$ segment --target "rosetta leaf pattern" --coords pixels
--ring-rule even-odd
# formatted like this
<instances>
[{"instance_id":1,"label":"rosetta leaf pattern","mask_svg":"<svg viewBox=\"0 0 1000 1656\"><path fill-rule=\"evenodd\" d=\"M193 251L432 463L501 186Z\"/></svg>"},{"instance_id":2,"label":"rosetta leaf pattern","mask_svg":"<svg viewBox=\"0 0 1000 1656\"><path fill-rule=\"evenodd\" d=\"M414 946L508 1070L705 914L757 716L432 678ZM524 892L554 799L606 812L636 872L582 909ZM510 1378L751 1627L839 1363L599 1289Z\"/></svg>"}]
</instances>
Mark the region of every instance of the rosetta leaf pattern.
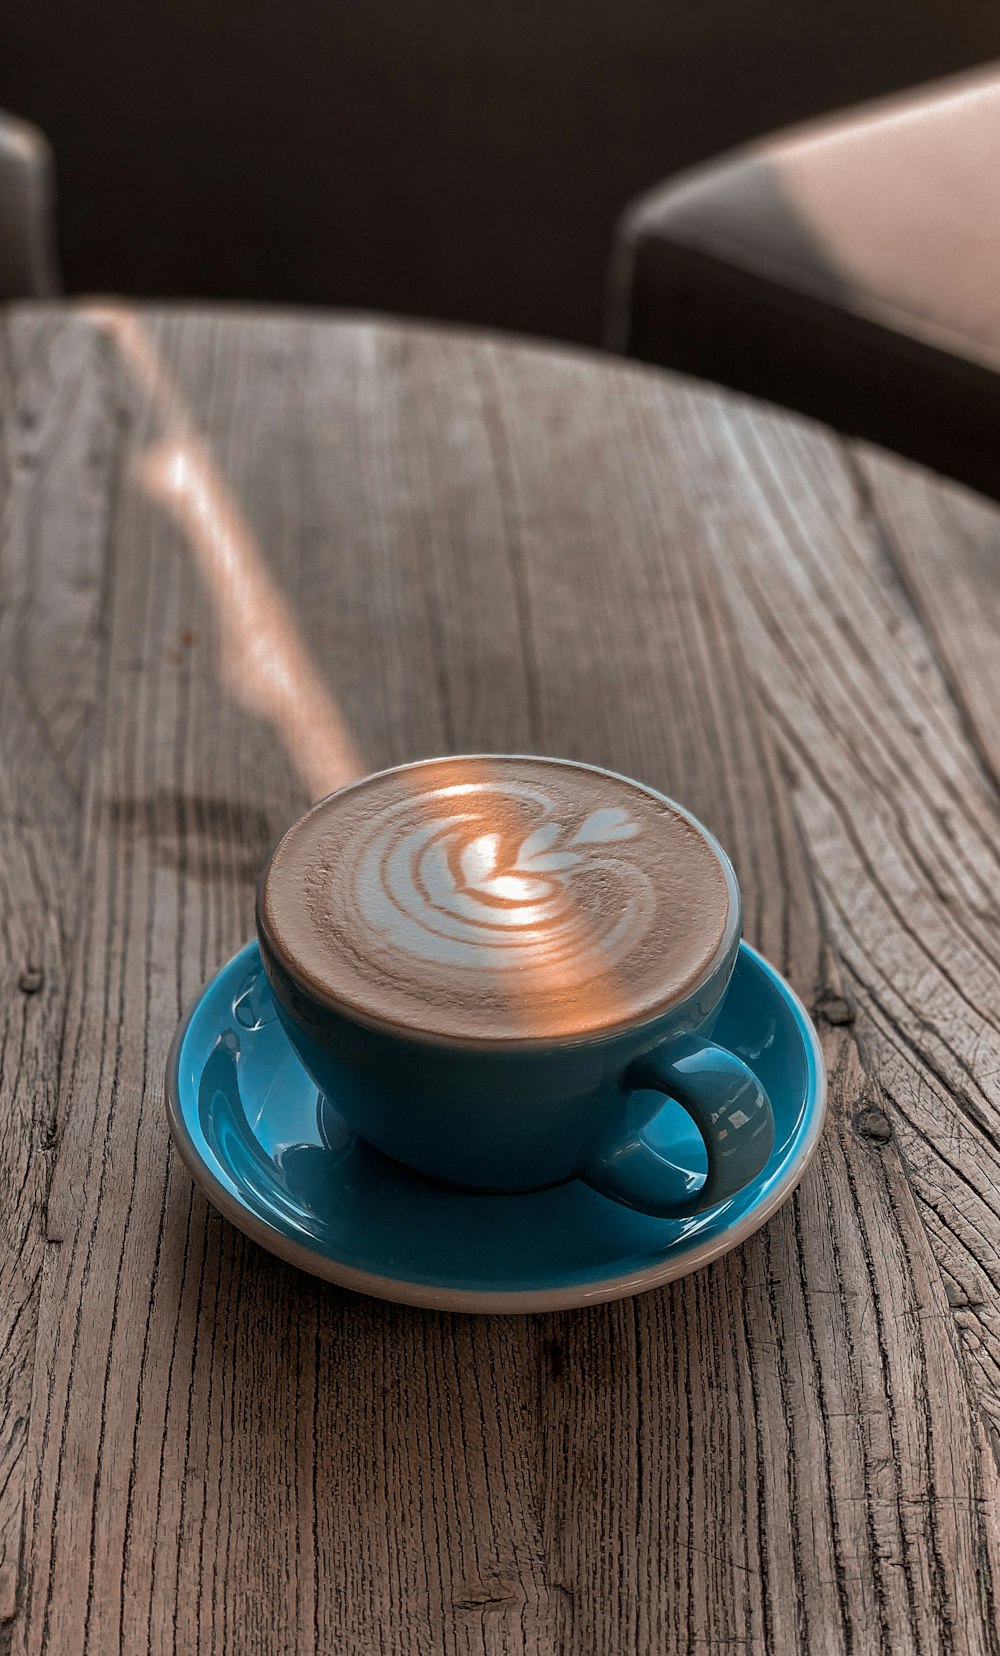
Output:
<instances>
[{"instance_id":1,"label":"rosetta leaf pattern","mask_svg":"<svg viewBox=\"0 0 1000 1656\"><path fill-rule=\"evenodd\" d=\"M592 812L567 842L567 829L555 822L544 822L524 838L512 863L502 858L500 836L495 833L480 834L462 849L459 860L463 880L467 889L514 902L531 902L545 897L552 888L544 877L570 869L584 860L587 854L583 847L629 839L639 830L621 807L602 807Z\"/></svg>"},{"instance_id":2,"label":"rosetta leaf pattern","mask_svg":"<svg viewBox=\"0 0 1000 1656\"><path fill-rule=\"evenodd\" d=\"M573 837L572 844L618 842L633 837L638 831L638 825L629 819L625 810L619 806L598 808L589 815Z\"/></svg>"}]
</instances>

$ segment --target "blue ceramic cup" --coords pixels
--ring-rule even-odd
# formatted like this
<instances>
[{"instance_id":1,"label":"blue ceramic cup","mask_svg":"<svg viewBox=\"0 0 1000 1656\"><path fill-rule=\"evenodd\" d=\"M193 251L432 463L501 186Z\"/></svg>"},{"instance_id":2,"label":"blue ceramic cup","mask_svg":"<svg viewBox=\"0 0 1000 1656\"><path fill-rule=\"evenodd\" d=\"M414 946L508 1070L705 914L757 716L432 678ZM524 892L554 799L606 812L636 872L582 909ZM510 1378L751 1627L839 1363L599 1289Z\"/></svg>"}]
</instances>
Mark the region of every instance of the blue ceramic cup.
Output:
<instances>
[{"instance_id":1,"label":"blue ceramic cup","mask_svg":"<svg viewBox=\"0 0 1000 1656\"><path fill-rule=\"evenodd\" d=\"M713 1025L736 962L743 919L738 884L729 860L707 829L652 789L643 793L671 809L714 855L722 872L719 941L699 978L657 1012L582 1033L478 1039L401 1027L322 988L291 953L276 923L269 878L285 839L274 849L258 888L257 927L262 959L282 1025L305 1068L342 1117L369 1143L421 1174L467 1188L498 1192L530 1190L577 1178L627 1206L661 1217L683 1217L718 1205L741 1190L763 1170L774 1144L771 1105L757 1077L739 1057L712 1042ZM703 1171L673 1163L648 1141L644 1131L669 1099L689 1116L704 1143ZM490 764L512 766L514 759L483 757L467 760L425 761L381 776ZM640 785L592 767L573 765L574 773L591 773L595 784ZM336 804L351 790L342 790L301 819L304 824ZM530 760L524 764L560 766L566 762Z\"/></svg>"}]
</instances>

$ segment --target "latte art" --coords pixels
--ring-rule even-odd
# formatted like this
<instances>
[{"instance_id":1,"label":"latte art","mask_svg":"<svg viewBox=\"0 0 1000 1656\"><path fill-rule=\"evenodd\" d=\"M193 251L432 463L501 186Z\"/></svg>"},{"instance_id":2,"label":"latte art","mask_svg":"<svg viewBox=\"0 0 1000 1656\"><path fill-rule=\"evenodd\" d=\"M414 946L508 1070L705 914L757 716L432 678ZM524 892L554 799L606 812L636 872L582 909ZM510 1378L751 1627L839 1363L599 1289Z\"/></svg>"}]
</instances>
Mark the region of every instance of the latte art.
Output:
<instances>
[{"instance_id":1,"label":"latte art","mask_svg":"<svg viewBox=\"0 0 1000 1656\"><path fill-rule=\"evenodd\" d=\"M429 1033L491 1038L595 1028L644 1013L691 983L719 946L731 904L721 859L690 819L658 794L585 767L541 759L438 760L375 776L326 800L291 830L273 857L263 888L261 915L275 947L310 985L357 1012Z\"/></svg>"},{"instance_id":2,"label":"latte art","mask_svg":"<svg viewBox=\"0 0 1000 1656\"><path fill-rule=\"evenodd\" d=\"M608 969L651 920L655 898L649 877L623 857L600 855L602 847L632 838L640 829L620 808L594 810L574 832L556 820L557 803L551 796L512 781L478 786L471 809L460 809L470 792L460 784L423 797L428 820L414 825L411 800L404 801L378 825L369 844L358 847L354 888L358 913L394 948L428 962L488 973L543 969L543 964L576 960L590 974ZM573 893L574 876L602 872L617 890L615 904L608 903L601 937L594 937L592 919ZM512 842L494 827L497 801L523 807L528 831Z\"/></svg>"}]
</instances>

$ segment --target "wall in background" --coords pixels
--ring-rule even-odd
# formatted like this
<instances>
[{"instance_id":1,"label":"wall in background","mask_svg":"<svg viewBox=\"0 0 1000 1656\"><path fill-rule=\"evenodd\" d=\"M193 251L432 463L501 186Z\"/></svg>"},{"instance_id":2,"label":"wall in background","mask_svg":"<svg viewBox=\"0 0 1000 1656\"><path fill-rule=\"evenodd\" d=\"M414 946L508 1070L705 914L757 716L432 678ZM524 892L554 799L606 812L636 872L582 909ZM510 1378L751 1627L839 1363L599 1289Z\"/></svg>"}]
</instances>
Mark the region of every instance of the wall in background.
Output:
<instances>
[{"instance_id":1,"label":"wall in background","mask_svg":"<svg viewBox=\"0 0 1000 1656\"><path fill-rule=\"evenodd\" d=\"M629 197L668 173L787 122L1000 55L1000 10L993 0L842 0L824 5L794 0L514 0L167 0L158 6L103 0L68 8L62 0L23 0L0 24L0 104L41 124L54 144L58 168L63 268L70 291L242 299L373 308L472 321L584 341L599 339L608 244L615 216Z\"/></svg>"}]
</instances>

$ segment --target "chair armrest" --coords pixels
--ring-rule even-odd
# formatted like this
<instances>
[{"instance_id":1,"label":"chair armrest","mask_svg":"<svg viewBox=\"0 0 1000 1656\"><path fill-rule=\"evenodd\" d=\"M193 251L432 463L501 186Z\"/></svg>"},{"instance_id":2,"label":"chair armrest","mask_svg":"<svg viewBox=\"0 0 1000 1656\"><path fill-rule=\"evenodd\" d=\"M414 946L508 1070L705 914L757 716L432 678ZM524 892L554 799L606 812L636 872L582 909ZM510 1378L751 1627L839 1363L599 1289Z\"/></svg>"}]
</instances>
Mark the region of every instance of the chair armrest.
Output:
<instances>
[{"instance_id":1,"label":"chair armrest","mask_svg":"<svg viewBox=\"0 0 1000 1656\"><path fill-rule=\"evenodd\" d=\"M0 301L29 297L44 297L59 293L60 285L55 252L54 178L51 150L43 134L32 125L0 110Z\"/></svg>"}]
</instances>

